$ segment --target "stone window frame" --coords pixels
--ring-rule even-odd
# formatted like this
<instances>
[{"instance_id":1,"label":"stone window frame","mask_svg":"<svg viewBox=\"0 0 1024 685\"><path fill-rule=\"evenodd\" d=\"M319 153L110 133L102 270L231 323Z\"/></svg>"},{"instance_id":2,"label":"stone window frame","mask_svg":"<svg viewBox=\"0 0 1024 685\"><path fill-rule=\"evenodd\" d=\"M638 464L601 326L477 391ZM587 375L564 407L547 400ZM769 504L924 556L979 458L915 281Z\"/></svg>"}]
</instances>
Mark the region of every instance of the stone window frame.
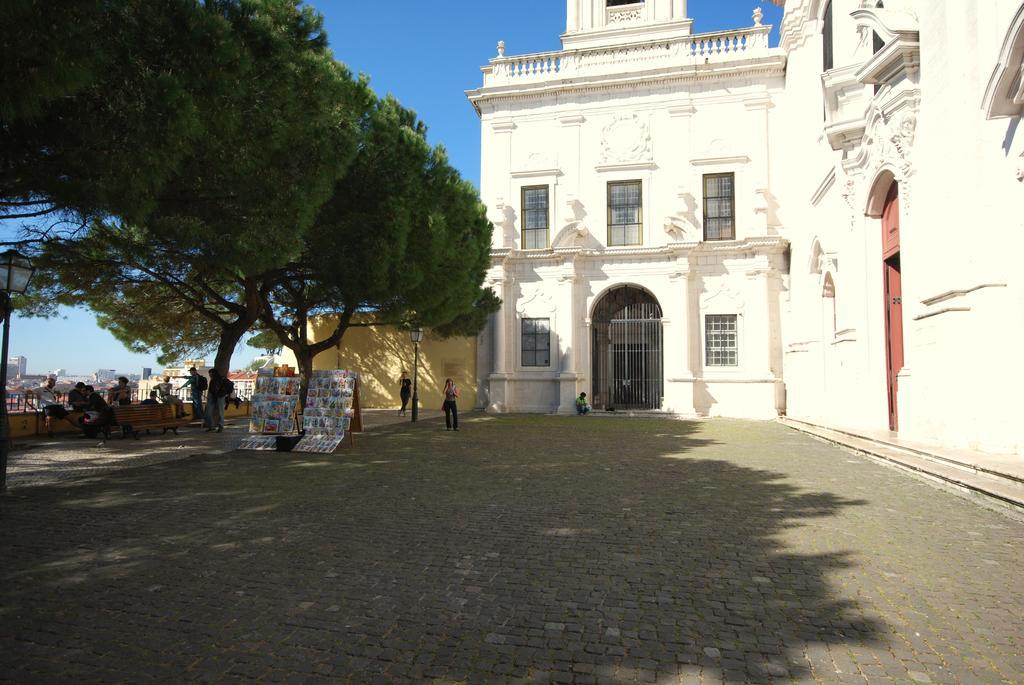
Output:
<instances>
[{"instance_id":1,"label":"stone window frame","mask_svg":"<svg viewBox=\"0 0 1024 685\"><path fill-rule=\"evenodd\" d=\"M606 185L607 227L606 243L608 247L621 247L642 246L644 242L644 180L639 178L629 178L620 180L608 181ZM635 225L638 226L638 240L634 242L627 242L617 243L612 241L612 232L613 226L626 226L635 224L612 224L612 206L611 202L613 186L625 186L627 185L637 185L639 189L638 219Z\"/></svg>"},{"instance_id":2,"label":"stone window frame","mask_svg":"<svg viewBox=\"0 0 1024 685\"><path fill-rule=\"evenodd\" d=\"M739 314L708 314L704 315L703 337L704 341L704 366L711 368L739 368L740 337L740 319ZM713 320L731 319L732 325L733 347L711 347L711 331L709 327ZM712 354L719 351L731 352L733 361L717 362L712 362Z\"/></svg>"},{"instance_id":3,"label":"stone window frame","mask_svg":"<svg viewBox=\"0 0 1024 685\"><path fill-rule=\"evenodd\" d=\"M550 248L551 236L551 187L547 183L538 185L522 186L520 190L521 210L521 246L523 250L541 250ZM527 228L527 205L526 198L527 192L545 190L545 225L543 229L533 229ZM539 233L544 232L544 244L539 246L529 246L527 238L529 233Z\"/></svg>"},{"instance_id":4,"label":"stone window frame","mask_svg":"<svg viewBox=\"0 0 1024 685\"><path fill-rule=\"evenodd\" d=\"M701 178L702 196L702 217L703 241L710 242L736 240L737 230L737 218L736 191L737 175L733 170L723 172L713 172L702 174ZM708 238L708 227L710 220L726 218L722 216L709 217L708 208L708 179L720 177L731 177L731 191L729 197L731 205L731 236L723 237L720 232L718 237ZM711 199L720 199L726 196L715 196Z\"/></svg>"},{"instance_id":5,"label":"stone window frame","mask_svg":"<svg viewBox=\"0 0 1024 685\"><path fill-rule=\"evenodd\" d=\"M520 359L522 368L551 368L551 319L547 317L523 317L520 321ZM535 328L528 333L527 322L545 322L546 334L538 333ZM546 352L546 363L537 363L536 355L540 352ZM527 352L534 355L532 362L527 363ZM532 344L529 348L527 345L528 337ZM546 345L538 346L543 341Z\"/></svg>"}]
</instances>

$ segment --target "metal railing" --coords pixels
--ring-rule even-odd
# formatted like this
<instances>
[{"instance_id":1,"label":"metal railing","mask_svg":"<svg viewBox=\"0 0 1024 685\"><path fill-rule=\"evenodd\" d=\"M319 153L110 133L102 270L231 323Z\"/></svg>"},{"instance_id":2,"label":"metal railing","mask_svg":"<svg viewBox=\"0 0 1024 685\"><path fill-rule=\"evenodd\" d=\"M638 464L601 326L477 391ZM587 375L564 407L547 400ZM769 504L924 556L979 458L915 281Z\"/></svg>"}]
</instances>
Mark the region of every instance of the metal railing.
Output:
<instances>
[{"instance_id":1,"label":"metal railing","mask_svg":"<svg viewBox=\"0 0 1024 685\"><path fill-rule=\"evenodd\" d=\"M10 391L6 392L7 410L9 414L22 413L31 413L41 411L41 405L34 391ZM55 392L54 394L58 401L67 409L71 409L66 392ZM138 388L132 387L131 392L131 400L134 404L140 401ZM102 396L104 400L108 400L109 391L113 388L104 387L96 390Z\"/></svg>"}]
</instances>

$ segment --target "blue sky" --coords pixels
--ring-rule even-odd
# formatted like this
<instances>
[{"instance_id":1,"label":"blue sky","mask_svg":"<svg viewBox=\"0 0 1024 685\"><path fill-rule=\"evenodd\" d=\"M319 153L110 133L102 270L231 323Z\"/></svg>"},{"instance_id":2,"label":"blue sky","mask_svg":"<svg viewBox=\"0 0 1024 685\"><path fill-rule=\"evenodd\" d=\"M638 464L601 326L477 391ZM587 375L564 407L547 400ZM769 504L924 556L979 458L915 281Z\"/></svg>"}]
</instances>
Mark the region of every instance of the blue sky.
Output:
<instances>
[{"instance_id":1,"label":"blue sky","mask_svg":"<svg viewBox=\"0 0 1024 685\"><path fill-rule=\"evenodd\" d=\"M315 0L311 3L325 16L327 32L336 57L354 70L368 75L376 92L393 94L406 106L414 109L428 126L430 142L445 145L454 166L469 180L479 185L479 121L463 92L481 85L480 67L496 54L497 40L505 40L509 55L559 49L559 36L565 29L565 3L560 0L521 0L515 3L490 0L455 0L431 3L420 0L391 0L387 2L357 2L353 0ZM98 327L89 311L67 309L61 319L37 320L12 317L10 355L26 355L30 373L41 373L64 367L72 373L86 373L102 367L137 373L144 366L159 368L154 355L132 354L108 333ZM755 3L732 0L689 0L688 13L694 20L695 33L751 26ZM243 345L236 351L231 368L243 366L260 352ZM764 23L779 26L782 10L767 2L761 5L765 14ZM772 41L777 43L777 28Z\"/></svg>"}]
</instances>

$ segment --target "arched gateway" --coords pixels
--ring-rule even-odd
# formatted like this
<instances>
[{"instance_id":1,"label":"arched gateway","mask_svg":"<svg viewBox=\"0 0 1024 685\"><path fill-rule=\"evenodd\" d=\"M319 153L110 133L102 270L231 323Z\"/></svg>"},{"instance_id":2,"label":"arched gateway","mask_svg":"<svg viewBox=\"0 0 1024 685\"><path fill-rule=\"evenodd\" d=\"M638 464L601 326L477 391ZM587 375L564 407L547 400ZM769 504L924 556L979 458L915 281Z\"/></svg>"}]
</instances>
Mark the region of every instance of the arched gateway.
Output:
<instances>
[{"instance_id":1,"label":"arched gateway","mask_svg":"<svg viewBox=\"0 0 1024 685\"><path fill-rule=\"evenodd\" d=\"M661 409L664 392L662 310L655 297L645 290L632 286L622 286L606 292L594 307L592 318L592 343L593 381L591 402L595 408L636 409Z\"/></svg>"}]
</instances>

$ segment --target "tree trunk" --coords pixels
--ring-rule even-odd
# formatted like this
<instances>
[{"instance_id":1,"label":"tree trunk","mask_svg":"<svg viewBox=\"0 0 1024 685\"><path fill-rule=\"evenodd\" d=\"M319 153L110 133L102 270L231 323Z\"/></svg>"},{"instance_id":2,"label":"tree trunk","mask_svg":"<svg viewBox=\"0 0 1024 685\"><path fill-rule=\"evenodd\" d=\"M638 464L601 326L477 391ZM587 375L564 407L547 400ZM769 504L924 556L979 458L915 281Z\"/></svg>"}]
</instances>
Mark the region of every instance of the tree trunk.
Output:
<instances>
[{"instance_id":1,"label":"tree trunk","mask_svg":"<svg viewBox=\"0 0 1024 685\"><path fill-rule=\"evenodd\" d=\"M244 282L244 296L245 312L239 314L235 321L224 324L215 358L214 367L224 378L228 377L232 355L240 340L261 317L263 303L260 297L259 282L253 278L247 278Z\"/></svg>"},{"instance_id":2,"label":"tree trunk","mask_svg":"<svg viewBox=\"0 0 1024 685\"><path fill-rule=\"evenodd\" d=\"M300 384L300 403L304 409L308 393L308 387L313 371L313 362L316 356L329 349L337 347L348 327L354 313L354 309L347 309L340 315L338 324L330 336L316 343L309 343L306 327L302 328L298 341L286 341L286 345L294 352L301 377Z\"/></svg>"},{"instance_id":3,"label":"tree trunk","mask_svg":"<svg viewBox=\"0 0 1024 685\"><path fill-rule=\"evenodd\" d=\"M312 376L314 355L311 350L311 346L305 345L300 351L296 350L295 355L300 375L300 407L304 409L306 405L310 380Z\"/></svg>"},{"instance_id":4,"label":"tree trunk","mask_svg":"<svg viewBox=\"0 0 1024 685\"><path fill-rule=\"evenodd\" d=\"M247 321L241 317L233 323L224 327L220 337L213 367L226 379L230 370L230 364L233 353L239 342L255 321Z\"/></svg>"}]
</instances>

